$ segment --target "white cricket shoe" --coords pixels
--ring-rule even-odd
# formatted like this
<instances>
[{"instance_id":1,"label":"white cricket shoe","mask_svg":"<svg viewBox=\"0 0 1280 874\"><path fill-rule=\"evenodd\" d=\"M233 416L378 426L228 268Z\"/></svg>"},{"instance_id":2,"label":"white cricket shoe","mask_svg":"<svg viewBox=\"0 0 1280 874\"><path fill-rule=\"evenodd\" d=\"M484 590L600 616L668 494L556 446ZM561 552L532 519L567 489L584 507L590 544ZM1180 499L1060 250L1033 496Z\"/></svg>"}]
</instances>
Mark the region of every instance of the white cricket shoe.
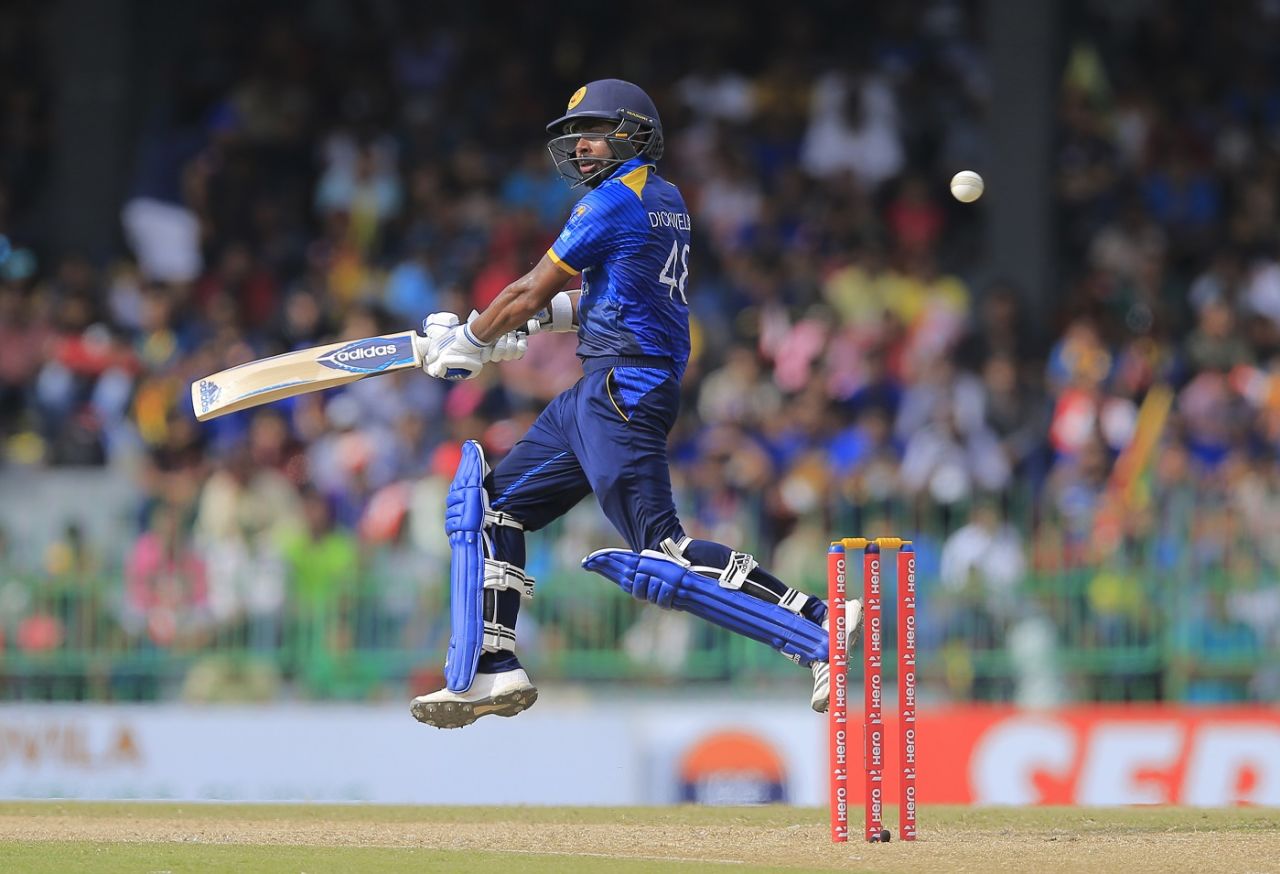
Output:
<instances>
[{"instance_id":1,"label":"white cricket shoe","mask_svg":"<svg viewBox=\"0 0 1280 874\"><path fill-rule=\"evenodd\" d=\"M417 721L440 728L456 728L468 725L483 716L493 714L505 717L514 716L532 706L539 693L523 669L518 669L492 674L477 674L470 688L463 693L455 693L446 688L412 699L411 712Z\"/></svg>"},{"instance_id":2,"label":"white cricket shoe","mask_svg":"<svg viewBox=\"0 0 1280 874\"><path fill-rule=\"evenodd\" d=\"M828 662L816 661L811 664L811 669L814 679L813 690L811 698L811 705L813 710L820 713L828 711L830 690L830 667Z\"/></svg>"},{"instance_id":3,"label":"white cricket shoe","mask_svg":"<svg viewBox=\"0 0 1280 874\"><path fill-rule=\"evenodd\" d=\"M821 713L827 712L829 706L830 688L830 667L828 662L816 661L811 664L814 681L811 703L812 710ZM856 644L860 636L862 613L862 605L859 599L850 599L845 603L849 624L847 646L850 652ZM821 627L829 631L829 620L824 620Z\"/></svg>"}]
</instances>

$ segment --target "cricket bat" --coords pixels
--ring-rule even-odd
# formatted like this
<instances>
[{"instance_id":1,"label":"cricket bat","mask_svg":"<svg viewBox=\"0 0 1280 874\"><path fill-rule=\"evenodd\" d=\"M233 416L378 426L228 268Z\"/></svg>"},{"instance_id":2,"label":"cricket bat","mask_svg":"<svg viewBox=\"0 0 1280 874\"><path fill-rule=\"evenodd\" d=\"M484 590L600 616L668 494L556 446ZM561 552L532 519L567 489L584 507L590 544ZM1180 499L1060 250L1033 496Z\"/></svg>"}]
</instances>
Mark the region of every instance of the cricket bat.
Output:
<instances>
[{"instance_id":1,"label":"cricket bat","mask_svg":"<svg viewBox=\"0 0 1280 874\"><path fill-rule=\"evenodd\" d=\"M372 376L421 366L427 339L413 330L388 335L336 343L282 354L246 363L216 373L191 383L191 396L196 418L202 421L289 397L339 386Z\"/></svg>"}]
</instances>

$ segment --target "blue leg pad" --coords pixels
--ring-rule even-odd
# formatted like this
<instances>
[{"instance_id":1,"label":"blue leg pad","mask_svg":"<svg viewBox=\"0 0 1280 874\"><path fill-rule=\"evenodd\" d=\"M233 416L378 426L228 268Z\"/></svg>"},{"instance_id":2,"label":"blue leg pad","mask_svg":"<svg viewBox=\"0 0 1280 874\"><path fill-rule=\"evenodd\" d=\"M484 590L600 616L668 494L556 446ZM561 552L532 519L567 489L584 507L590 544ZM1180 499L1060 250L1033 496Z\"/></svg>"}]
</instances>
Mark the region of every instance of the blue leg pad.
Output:
<instances>
[{"instance_id":1,"label":"blue leg pad","mask_svg":"<svg viewBox=\"0 0 1280 874\"><path fill-rule=\"evenodd\" d=\"M664 553L650 550L638 553L620 549L597 550L583 560L583 567L610 579L635 598L666 608L690 613L729 630L770 646L802 665L829 660L829 635L818 625L788 609L734 589L721 586L717 580L692 571Z\"/></svg>"},{"instance_id":2,"label":"blue leg pad","mask_svg":"<svg viewBox=\"0 0 1280 874\"><path fill-rule=\"evenodd\" d=\"M445 528L451 547L450 579L451 587L451 637L445 663L446 688L455 692L466 691L473 683L484 640L484 527L486 518L487 498L483 484L488 469L482 451L475 440L463 443L460 463L446 498Z\"/></svg>"}]
</instances>

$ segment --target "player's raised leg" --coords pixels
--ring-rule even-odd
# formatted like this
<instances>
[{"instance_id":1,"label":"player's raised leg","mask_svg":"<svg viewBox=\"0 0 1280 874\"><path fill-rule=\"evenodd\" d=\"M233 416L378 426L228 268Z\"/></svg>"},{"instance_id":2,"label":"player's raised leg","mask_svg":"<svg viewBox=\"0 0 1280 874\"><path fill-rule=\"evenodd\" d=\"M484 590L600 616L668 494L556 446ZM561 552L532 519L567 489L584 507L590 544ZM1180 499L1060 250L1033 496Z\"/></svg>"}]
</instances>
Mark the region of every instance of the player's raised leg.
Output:
<instances>
[{"instance_id":1,"label":"player's raised leg","mask_svg":"<svg viewBox=\"0 0 1280 874\"><path fill-rule=\"evenodd\" d=\"M810 704L817 710L826 710L829 692L828 651L825 602L790 587L760 566L754 557L719 543L687 537L680 525L673 502L665 443L677 404L678 385L673 375L656 368L617 367L589 370L579 391L577 414L579 432L569 435L603 510L632 548L600 550L587 557L583 566L610 579L637 598L688 612L770 646L814 672L814 689Z\"/></svg>"}]
</instances>

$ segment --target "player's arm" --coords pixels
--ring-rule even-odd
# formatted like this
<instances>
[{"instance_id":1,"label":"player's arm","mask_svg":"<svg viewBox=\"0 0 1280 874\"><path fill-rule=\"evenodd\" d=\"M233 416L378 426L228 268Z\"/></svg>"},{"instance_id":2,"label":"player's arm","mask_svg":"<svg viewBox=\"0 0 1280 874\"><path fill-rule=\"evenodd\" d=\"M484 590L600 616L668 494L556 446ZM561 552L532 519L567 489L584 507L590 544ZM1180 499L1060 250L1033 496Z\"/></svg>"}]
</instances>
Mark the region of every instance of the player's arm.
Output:
<instances>
[{"instance_id":1,"label":"player's arm","mask_svg":"<svg viewBox=\"0 0 1280 874\"><path fill-rule=\"evenodd\" d=\"M489 306L469 324L469 331L479 343L487 344L509 332L526 326L532 319L541 326L541 330L572 330L575 320L577 292L562 292L565 286L576 274L546 254L533 269L504 288Z\"/></svg>"},{"instance_id":2,"label":"player's arm","mask_svg":"<svg viewBox=\"0 0 1280 874\"><path fill-rule=\"evenodd\" d=\"M431 376L447 379L468 379L477 375L485 362L514 360L523 356L528 334L544 331L575 331L576 295L561 290L575 274L545 254L534 269L505 288L483 313L473 316L464 326L453 313L434 313L424 320L425 347L422 358L423 369Z\"/></svg>"},{"instance_id":3,"label":"player's arm","mask_svg":"<svg viewBox=\"0 0 1280 874\"><path fill-rule=\"evenodd\" d=\"M612 203L592 203L589 193L576 207L555 243L532 270L504 288L486 310L463 325L453 313L435 313L424 320L423 330L426 340L422 367L431 376L448 379L469 379L478 374L485 362L520 357L526 333L573 331L576 302L563 289L583 268L599 262L610 247L618 225L611 213ZM514 350L508 349L507 338L514 338Z\"/></svg>"},{"instance_id":4,"label":"player's arm","mask_svg":"<svg viewBox=\"0 0 1280 874\"><path fill-rule=\"evenodd\" d=\"M618 211L618 201L598 198L593 192L586 195L573 209L563 229L548 251L531 271L505 288L482 314L468 326L478 342L487 342L510 331L528 325L531 333L549 330L555 332L575 330L577 297L562 291L571 278L578 276L582 270L603 262L610 251L615 248L619 231L627 223Z\"/></svg>"}]
</instances>

